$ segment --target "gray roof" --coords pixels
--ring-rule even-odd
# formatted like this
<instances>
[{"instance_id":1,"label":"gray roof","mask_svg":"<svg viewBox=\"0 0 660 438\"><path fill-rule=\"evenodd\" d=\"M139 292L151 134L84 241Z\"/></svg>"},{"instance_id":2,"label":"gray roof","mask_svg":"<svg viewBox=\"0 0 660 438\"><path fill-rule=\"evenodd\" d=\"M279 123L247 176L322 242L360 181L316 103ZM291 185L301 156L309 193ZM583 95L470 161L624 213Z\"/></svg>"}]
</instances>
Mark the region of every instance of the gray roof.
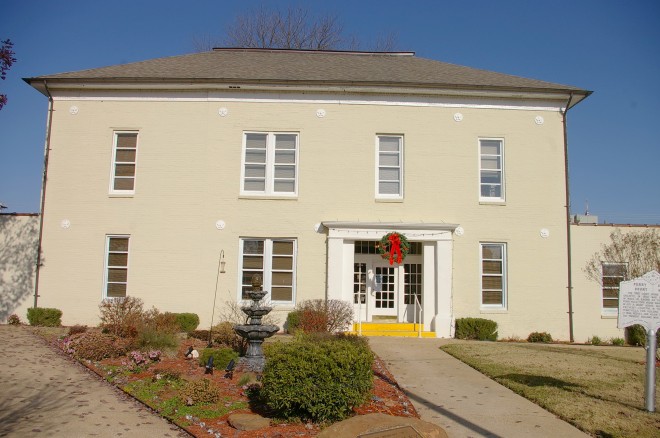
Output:
<instances>
[{"instance_id":1,"label":"gray roof","mask_svg":"<svg viewBox=\"0 0 660 438\"><path fill-rule=\"evenodd\" d=\"M278 50L267 49L214 49L213 51L155 59L145 61L86 70L27 78L24 80L33 85L46 79L49 84L60 82L151 82L166 83L183 82L282 84L318 84L364 86L392 86L434 88L530 91L548 93L572 93L585 97L591 93L580 88L467 67L417 57L411 52L357 52Z\"/></svg>"}]
</instances>

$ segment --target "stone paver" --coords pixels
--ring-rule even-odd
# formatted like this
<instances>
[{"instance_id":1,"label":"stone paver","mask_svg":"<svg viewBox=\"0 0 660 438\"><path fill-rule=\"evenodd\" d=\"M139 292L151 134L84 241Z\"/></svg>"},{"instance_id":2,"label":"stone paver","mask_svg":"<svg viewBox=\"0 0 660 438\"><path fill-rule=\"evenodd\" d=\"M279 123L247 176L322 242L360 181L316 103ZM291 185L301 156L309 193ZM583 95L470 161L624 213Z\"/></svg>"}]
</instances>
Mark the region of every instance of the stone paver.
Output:
<instances>
[{"instance_id":1,"label":"stone paver","mask_svg":"<svg viewBox=\"0 0 660 438\"><path fill-rule=\"evenodd\" d=\"M82 366L68 359L49 346L25 327L0 326L0 343L2 347L0 357L0 437L190 437L190 435L155 414L143 405L93 375Z\"/></svg>"},{"instance_id":2,"label":"stone paver","mask_svg":"<svg viewBox=\"0 0 660 438\"><path fill-rule=\"evenodd\" d=\"M423 420L436 424L444 428L450 438L471 437L504 437L509 438L536 437L587 438L586 434L552 414L438 349L444 341L440 339L430 339L378 337L370 337L371 348L386 362L388 368L411 401Z\"/></svg>"}]
</instances>

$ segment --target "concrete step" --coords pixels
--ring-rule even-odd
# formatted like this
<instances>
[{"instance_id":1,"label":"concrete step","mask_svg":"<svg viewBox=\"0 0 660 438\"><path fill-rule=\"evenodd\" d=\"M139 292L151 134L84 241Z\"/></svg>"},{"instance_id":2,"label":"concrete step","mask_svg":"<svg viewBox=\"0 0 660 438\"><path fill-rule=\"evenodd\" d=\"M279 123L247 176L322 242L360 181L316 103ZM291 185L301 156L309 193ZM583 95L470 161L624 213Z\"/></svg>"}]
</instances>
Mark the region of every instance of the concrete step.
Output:
<instances>
[{"instance_id":1,"label":"concrete step","mask_svg":"<svg viewBox=\"0 0 660 438\"><path fill-rule=\"evenodd\" d=\"M362 336L380 336L403 337L418 337L419 334L418 330L420 326L419 324L409 323L394 323L372 322L362 323L361 332ZM426 338L435 338L436 336L434 332L421 331L421 337ZM359 324L353 324L353 330L349 333L356 334L360 331Z\"/></svg>"}]
</instances>

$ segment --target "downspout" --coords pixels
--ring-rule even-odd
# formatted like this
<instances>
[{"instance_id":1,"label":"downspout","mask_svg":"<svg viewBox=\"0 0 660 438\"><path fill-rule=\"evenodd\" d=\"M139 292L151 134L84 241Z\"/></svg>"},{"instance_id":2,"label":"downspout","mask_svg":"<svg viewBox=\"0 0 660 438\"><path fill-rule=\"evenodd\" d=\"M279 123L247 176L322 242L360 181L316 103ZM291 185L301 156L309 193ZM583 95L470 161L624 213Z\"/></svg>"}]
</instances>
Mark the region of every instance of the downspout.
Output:
<instances>
[{"instance_id":1,"label":"downspout","mask_svg":"<svg viewBox=\"0 0 660 438\"><path fill-rule=\"evenodd\" d=\"M36 266L34 301L34 308L38 307L39 289L40 269L41 265L42 243L44 224L45 199L49 157L53 110L53 99L47 85L47 81L44 79L44 86L49 102L47 123L46 132L43 173L42 178L42 184L40 208L40 219Z\"/></svg>"},{"instance_id":2,"label":"downspout","mask_svg":"<svg viewBox=\"0 0 660 438\"><path fill-rule=\"evenodd\" d=\"M568 300L569 332L570 342L574 343L573 310L573 305L572 294L573 290L572 279L572 259L571 240L570 217L570 198L569 175L568 153L567 134L567 123L566 118L568 109L573 98L573 93L571 93L564 109L560 110L562 117L564 143L565 173L565 191L566 225L567 253L567 280Z\"/></svg>"}]
</instances>

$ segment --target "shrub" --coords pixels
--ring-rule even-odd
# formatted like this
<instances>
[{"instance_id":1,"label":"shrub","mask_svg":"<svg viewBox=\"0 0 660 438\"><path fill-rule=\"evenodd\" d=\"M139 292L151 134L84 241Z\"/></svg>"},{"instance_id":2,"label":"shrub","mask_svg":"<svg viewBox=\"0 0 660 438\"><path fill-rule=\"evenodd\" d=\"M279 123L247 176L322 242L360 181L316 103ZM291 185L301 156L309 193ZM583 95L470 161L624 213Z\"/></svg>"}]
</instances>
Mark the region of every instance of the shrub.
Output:
<instances>
[{"instance_id":1,"label":"shrub","mask_svg":"<svg viewBox=\"0 0 660 438\"><path fill-rule=\"evenodd\" d=\"M300 327L301 321L301 312L296 310L292 310L287 316L286 324L287 332L291 334L295 333Z\"/></svg>"},{"instance_id":2,"label":"shrub","mask_svg":"<svg viewBox=\"0 0 660 438\"><path fill-rule=\"evenodd\" d=\"M233 324L229 322L222 322L213 327L212 331L213 341L216 343L230 348L240 355L244 355L247 349L247 340L236 333L233 328Z\"/></svg>"},{"instance_id":3,"label":"shrub","mask_svg":"<svg viewBox=\"0 0 660 438\"><path fill-rule=\"evenodd\" d=\"M105 300L99 305L101 322L100 326L104 332L109 333L113 335L127 338L136 337L138 332L138 327L142 324L144 315L142 299L130 296L121 298L110 298Z\"/></svg>"},{"instance_id":4,"label":"shrub","mask_svg":"<svg viewBox=\"0 0 660 438\"><path fill-rule=\"evenodd\" d=\"M158 349L177 348L179 340L178 335L180 328L179 324L175 315L171 313L161 313L153 307L150 311L144 312L140 321L137 327L137 347L142 348Z\"/></svg>"},{"instance_id":5,"label":"shrub","mask_svg":"<svg viewBox=\"0 0 660 438\"><path fill-rule=\"evenodd\" d=\"M239 354L230 348L205 348L200 353L199 362L200 366L205 366L212 355L214 359L213 366L216 369L225 369L231 360L236 360Z\"/></svg>"},{"instance_id":6,"label":"shrub","mask_svg":"<svg viewBox=\"0 0 660 438\"><path fill-rule=\"evenodd\" d=\"M289 330L292 331L299 329L306 333L312 333L325 332L332 333L345 330L353 320L353 309L351 304L342 300L333 300L316 299L303 301L297 305L291 322L287 317L289 325Z\"/></svg>"},{"instance_id":7,"label":"shrub","mask_svg":"<svg viewBox=\"0 0 660 438\"><path fill-rule=\"evenodd\" d=\"M193 313L174 313L176 320L179 325L181 331L187 333L196 330L200 322L198 314Z\"/></svg>"},{"instance_id":8,"label":"shrub","mask_svg":"<svg viewBox=\"0 0 660 438\"><path fill-rule=\"evenodd\" d=\"M202 379L188 382L182 391L181 395L186 403L191 405L196 404L207 404L216 403L220 398L220 390L208 379Z\"/></svg>"},{"instance_id":9,"label":"shrub","mask_svg":"<svg viewBox=\"0 0 660 438\"><path fill-rule=\"evenodd\" d=\"M367 400L373 384L373 376L372 372L373 354L364 341L348 337L343 338L323 336L300 336L288 343L275 343L266 345L266 363L263 375L260 395L267 406L275 411L278 416L286 418L298 418L315 421L330 421L344 418L350 414L353 407L359 406Z\"/></svg>"},{"instance_id":10,"label":"shrub","mask_svg":"<svg viewBox=\"0 0 660 438\"><path fill-rule=\"evenodd\" d=\"M61 324L62 311L58 309L52 308L38 308L29 308L27 312L27 318L31 326L59 327Z\"/></svg>"},{"instance_id":11,"label":"shrub","mask_svg":"<svg viewBox=\"0 0 660 438\"><path fill-rule=\"evenodd\" d=\"M594 336L588 339L587 342L588 344L595 345L601 345L602 341L601 338L595 335Z\"/></svg>"},{"instance_id":12,"label":"shrub","mask_svg":"<svg viewBox=\"0 0 660 438\"><path fill-rule=\"evenodd\" d=\"M493 341L497 340L498 333L497 332L497 323L491 320L480 318L460 318L456 320L455 331L455 337L458 339L485 340Z\"/></svg>"},{"instance_id":13,"label":"shrub","mask_svg":"<svg viewBox=\"0 0 660 438\"><path fill-rule=\"evenodd\" d=\"M549 343L553 342L552 336L549 333L545 332L534 332L530 333L527 339L528 342L537 343L537 342L544 343Z\"/></svg>"},{"instance_id":14,"label":"shrub","mask_svg":"<svg viewBox=\"0 0 660 438\"><path fill-rule=\"evenodd\" d=\"M14 314L13 314L9 316L7 320L7 324L12 325L21 325L22 323L18 315Z\"/></svg>"},{"instance_id":15,"label":"shrub","mask_svg":"<svg viewBox=\"0 0 660 438\"><path fill-rule=\"evenodd\" d=\"M67 347L72 350L75 357L79 359L84 359L97 361L102 359L119 357L124 355L128 350L128 345L126 341L112 335L96 332L88 332L77 335L74 335L70 340Z\"/></svg>"},{"instance_id":16,"label":"shrub","mask_svg":"<svg viewBox=\"0 0 660 438\"><path fill-rule=\"evenodd\" d=\"M610 343L615 346L624 346L625 342L626 341L622 338L616 337L618 338L612 338L610 339Z\"/></svg>"},{"instance_id":17,"label":"shrub","mask_svg":"<svg viewBox=\"0 0 660 438\"><path fill-rule=\"evenodd\" d=\"M636 324L625 328L625 337L629 345L646 347L646 337L647 331L642 325Z\"/></svg>"},{"instance_id":18,"label":"shrub","mask_svg":"<svg viewBox=\"0 0 660 438\"><path fill-rule=\"evenodd\" d=\"M193 331L188 333L188 337L198 339L204 341L208 341L209 339L209 330L195 330Z\"/></svg>"},{"instance_id":19,"label":"shrub","mask_svg":"<svg viewBox=\"0 0 660 438\"><path fill-rule=\"evenodd\" d=\"M71 336L76 334L85 333L88 329L89 328L85 325L80 325L76 324L78 325L71 326L68 331L69 336Z\"/></svg>"}]
</instances>

